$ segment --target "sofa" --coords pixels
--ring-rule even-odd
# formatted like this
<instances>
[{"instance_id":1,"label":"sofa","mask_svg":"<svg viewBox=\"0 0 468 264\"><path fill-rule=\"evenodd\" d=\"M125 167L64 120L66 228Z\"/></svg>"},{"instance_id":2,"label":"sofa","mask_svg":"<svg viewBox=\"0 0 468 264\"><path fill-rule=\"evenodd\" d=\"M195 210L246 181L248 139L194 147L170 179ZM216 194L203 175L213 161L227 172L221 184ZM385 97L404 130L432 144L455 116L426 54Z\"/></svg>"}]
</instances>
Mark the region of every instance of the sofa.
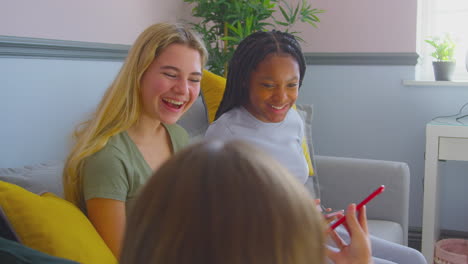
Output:
<instances>
[{"instance_id":1,"label":"sofa","mask_svg":"<svg viewBox=\"0 0 468 264\"><path fill-rule=\"evenodd\" d=\"M26 246L54 256L83 263L116 263L116 260L83 213L73 205L63 199L62 180L63 160L50 160L37 164L32 164L19 168L0 168L0 237L3 233L1 222L13 233L13 237ZM378 237L401 244L406 245L408 234L409 186L410 173L407 164L402 162L334 157L315 155L312 140L312 105L298 104L297 109L305 124L305 149L304 154L310 162L310 166L313 172L305 185L314 197L320 198L324 206L336 209L344 209L350 203L360 201L380 185L386 185L386 191L367 205L370 233ZM225 80L206 71L201 84L202 90L201 95L178 123L186 129L189 134L192 143L201 140L209 124L213 119L224 90Z\"/></svg>"}]
</instances>

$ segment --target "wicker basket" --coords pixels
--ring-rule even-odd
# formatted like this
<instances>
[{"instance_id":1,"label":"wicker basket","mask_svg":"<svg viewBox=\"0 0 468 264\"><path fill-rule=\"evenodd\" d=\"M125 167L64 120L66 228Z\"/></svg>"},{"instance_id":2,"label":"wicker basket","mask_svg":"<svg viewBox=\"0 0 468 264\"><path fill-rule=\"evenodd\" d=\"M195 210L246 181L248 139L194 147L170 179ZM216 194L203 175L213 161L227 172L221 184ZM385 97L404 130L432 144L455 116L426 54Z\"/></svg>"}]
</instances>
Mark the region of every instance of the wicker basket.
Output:
<instances>
[{"instance_id":1,"label":"wicker basket","mask_svg":"<svg viewBox=\"0 0 468 264\"><path fill-rule=\"evenodd\" d=\"M436 241L435 250L434 263L439 264L468 264L468 240L460 239L444 239L437 242Z\"/></svg>"}]
</instances>

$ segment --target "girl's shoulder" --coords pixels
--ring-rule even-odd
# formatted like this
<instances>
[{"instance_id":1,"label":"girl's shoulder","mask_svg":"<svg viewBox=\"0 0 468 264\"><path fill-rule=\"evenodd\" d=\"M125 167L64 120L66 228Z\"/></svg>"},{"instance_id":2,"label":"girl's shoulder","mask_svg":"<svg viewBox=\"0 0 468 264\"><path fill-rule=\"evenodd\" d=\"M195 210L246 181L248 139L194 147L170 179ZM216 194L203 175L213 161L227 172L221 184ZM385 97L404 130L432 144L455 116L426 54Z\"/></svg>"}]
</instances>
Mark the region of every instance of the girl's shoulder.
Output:
<instances>
[{"instance_id":1,"label":"girl's shoulder","mask_svg":"<svg viewBox=\"0 0 468 264\"><path fill-rule=\"evenodd\" d=\"M125 159L134 147L134 143L133 142L128 135L126 131L124 131L110 137L104 146L99 150L90 156L86 158L87 162L90 162L94 160L107 160L116 158L119 159Z\"/></svg>"},{"instance_id":2,"label":"girl's shoulder","mask_svg":"<svg viewBox=\"0 0 468 264\"><path fill-rule=\"evenodd\" d=\"M173 148L174 152L176 152L189 144L189 136L186 130L181 126L177 124L164 124L165 127L169 134Z\"/></svg>"},{"instance_id":3,"label":"girl's shoulder","mask_svg":"<svg viewBox=\"0 0 468 264\"><path fill-rule=\"evenodd\" d=\"M177 124L164 124L169 134L173 137L179 138L188 137L188 134L186 130L181 126Z\"/></svg>"}]
</instances>

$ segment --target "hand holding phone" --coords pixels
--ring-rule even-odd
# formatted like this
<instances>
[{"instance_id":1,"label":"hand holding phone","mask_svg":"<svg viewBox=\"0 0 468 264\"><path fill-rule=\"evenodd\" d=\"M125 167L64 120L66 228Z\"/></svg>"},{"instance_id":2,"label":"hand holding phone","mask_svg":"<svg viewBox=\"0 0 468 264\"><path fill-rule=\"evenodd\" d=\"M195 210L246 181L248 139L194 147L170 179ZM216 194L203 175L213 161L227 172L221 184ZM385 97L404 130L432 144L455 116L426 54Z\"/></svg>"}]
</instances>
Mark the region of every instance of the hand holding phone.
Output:
<instances>
[{"instance_id":1,"label":"hand holding phone","mask_svg":"<svg viewBox=\"0 0 468 264\"><path fill-rule=\"evenodd\" d=\"M332 210L331 208L326 208L321 204L319 199L316 199L316 206L318 211L321 212L327 221L332 221L335 219L330 219L338 216L345 214L343 209L336 210Z\"/></svg>"},{"instance_id":2,"label":"hand holding phone","mask_svg":"<svg viewBox=\"0 0 468 264\"><path fill-rule=\"evenodd\" d=\"M385 187L386 186L382 185L378 188L367 197L361 202L357 205L356 210L357 211L358 211L365 205L373 199L384 191ZM332 230L339 226L340 225L346 220L346 216L343 216L330 227Z\"/></svg>"},{"instance_id":3,"label":"hand holding phone","mask_svg":"<svg viewBox=\"0 0 468 264\"><path fill-rule=\"evenodd\" d=\"M344 215L344 211L342 208L341 210L337 210L327 211L322 212L325 218L330 218L341 215Z\"/></svg>"}]
</instances>

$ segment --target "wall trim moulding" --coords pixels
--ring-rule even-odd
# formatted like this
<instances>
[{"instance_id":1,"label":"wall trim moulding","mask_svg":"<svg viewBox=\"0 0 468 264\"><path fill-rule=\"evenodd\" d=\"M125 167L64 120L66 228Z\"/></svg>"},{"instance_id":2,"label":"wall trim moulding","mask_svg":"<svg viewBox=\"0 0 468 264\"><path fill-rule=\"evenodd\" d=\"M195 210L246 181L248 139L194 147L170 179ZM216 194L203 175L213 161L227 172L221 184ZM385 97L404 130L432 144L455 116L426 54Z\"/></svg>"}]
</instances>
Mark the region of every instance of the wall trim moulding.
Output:
<instances>
[{"instance_id":1,"label":"wall trim moulding","mask_svg":"<svg viewBox=\"0 0 468 264\"><path fill-rule=\"evenodd\" d=\"M411 65L413 66L417 64L419 56L416 52L409 52L407 53L305 53L306 63L309 65Z\"/></svg>"},{"instance_id":2,"label":"wall trim moulding","mask_svg":"<svg viewBox=\"0 0 468 264\"><path fill-rule=\"evenodd\" d=\"M0 57L40 58L63 59L107 60L116 61L122 61L126 58L130 45L89 42L33 38L9 36L0 36ZM419 57L417 53L304 53L307 65L416 65Z\"/></svg>"},{"instance_id":3,"label":"wall trim moulding","mask_svg":"<svg viewBox=\"0 0 468 264\"><path fill-rule=\"evenodd\" d=\"M0 36L0 57L40 58L51 59L72 59L95 60L123 61L127 55L130 45L99 43L74 41L32 38L8 36Z\"/></svg>"}]
</instances>

